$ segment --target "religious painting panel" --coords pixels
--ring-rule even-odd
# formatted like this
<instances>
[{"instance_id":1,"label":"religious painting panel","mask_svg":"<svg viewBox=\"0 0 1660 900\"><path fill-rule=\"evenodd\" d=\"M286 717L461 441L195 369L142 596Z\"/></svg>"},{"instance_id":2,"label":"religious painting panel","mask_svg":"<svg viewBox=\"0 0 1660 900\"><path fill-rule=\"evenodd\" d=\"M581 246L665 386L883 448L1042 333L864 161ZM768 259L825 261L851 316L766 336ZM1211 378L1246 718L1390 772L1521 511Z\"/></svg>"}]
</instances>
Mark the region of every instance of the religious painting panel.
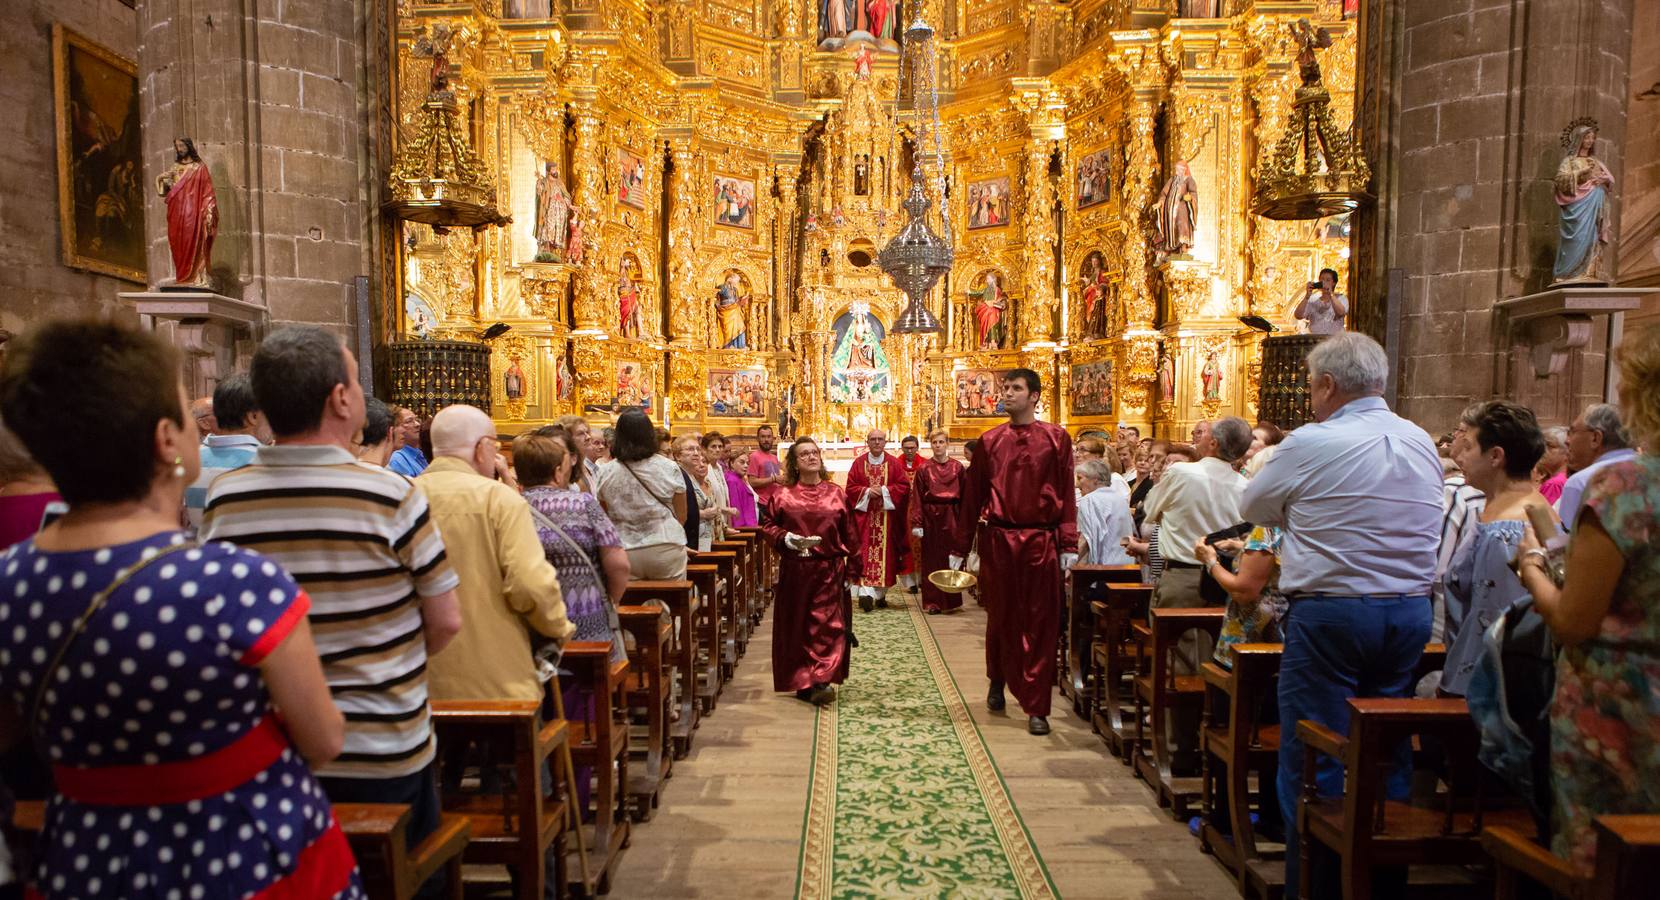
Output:
<instances>
[{"instance_id":1,"label":"religious painting panel","mask_svg":"<svg viewBox=\"0 0 1660 900\"><path fill-rule=\"evenodd\" d=\"M955 418L959 420L975 418L997 418L1005 415L1001 399L1001 383L1009 369L965 369L954 372L955 408Z\"/></svg>"},{"instance_id":2,"label":"religious painting panel","mask_svg":"<svg viewBox=\"0 0 1660 900\"><path fill-rule=\"evenodd\" d=\"M1111 359L1096 362L1076 364L1071 367L1071 413L1075 416L1114 416L1114 364Z\"/></svg>"},{"instance_id":3,"label":"religious painting panel","mask_svg":"<svg viewBox=\"0 0 1660 900\"><path fill-rule=\"evenodd\" d=\"M903 27L900 18L899 0L812 0L817 19L818 50L832 51L851 45L864 44L866 52L871 45L882 52L895 52L899 50Z\"/></svg>"},{"instance_id":4,"label":"religious painting panel","mask_svg":"<svg viewBox=\"0 0 1660 900\"><path fill-rule=\"evenodd\" d=\"M831 360L829 398L834 403L887 403L894 399L894 382L888 358L881 342L885 335L885 328L879 320L860 304L835 320L833 328L833 350Z\"/></svg>"},{"instance_id":5,"label":"religious painting panel","mask_svg":"<svg viewBox=\"0 0 1660 900\"><path fill-rule=\"evenodd\" d=\"M1077 171L1076 209L1080 211L1106 202L1110 199L1111 183L1110 169L1111 149L1103 149L1086 155L1079 160Z\"/></svg>"},{"instance_id":6,"label":"religious painting panel","mask_svg":"<svg viewBox=\"0 0 1660 900\"><path fill-rule=\"evenodd\" d=\"M1004 288L1005 280L1002 274L995 270L984 270L970 282L967 292L967 304L971 336L971 348L977 350L1002 350L1008 347L1013 333L1009 298Z\"/></svg>"},{"instance_id":7,"label":"religious painting panel","mask_svg":"<svg viewBox=\"0 0 1660 900\"><path fill-rule=\"evenodd\" d=\"M618 413L628 409L638 409L650 413L654 399L653 385L650 375L639 363L631 361L616 361L612 396L609 403L588 403L585 408L585 412Z\"/></svg>"},{"instance_id":8,"label":"religious painting panel","mask_svg":"<svg viewBox=\"0 0 1660 900\"><path fill-rule=\"evenodd\" d=\"M140 283L146 282L147 260L144 221L145 197L136 64L57 24L53 29L59 215L64 264Z\"/></svg>"},{"instance_id":9,"label":"religious painting panel","mask_svg":"<svg viewBox=\"0 0 1660 900\"><path fill-rule=\"evenodd\" d=\"M758 418L765 415L768 379L766 369L710 369L708 373L708 385L709 403L707 414L711 417L746 418Z\"/></svg>"},{"instance_id":10,"label":"religious painting panel","mask_svg":"<svg viewBox=\"0 0 1660 900\"><path fill-rule=\"evenodd\" d=\"M967 189L968 230L976 230L1006 226L1010 222L1009 176L1000 177L970 182Z\"/></svg>"},{"instance_id":11,"label":"religious painting panel","mask_svg":"<svg viewBox=\"0 0 1660 900\"><path fill-rule=\"evenodd\" d=\"M721 280L715 291L714 304L715 346L721 349L754 349L754 343L749 332L750 310L753 298L748 277L739 269L728 269L723 272Z\"/></svg>"},{"instance_id":12,"label":"religious painting panel","mask_svg":"<svg viewBox=\"0 0 1660 900\"><path fill-rule=\"evenodd\" d=\"M433 307L426 298L416 292L408 292L405 297L403 307L404 318L402 331L405 335L415 338L429 338L439 322Z\"/></svg>"},{"instance_id":13,"label":"religious painting panel","mask_svg":"<svg viewBox=\"0 0 1660 900\"><path fill-rule=\"evenodd\" d=\"M616 199L624 205L643 210L647 206L646 191L646 173L644 161L640 156L628 150L618 148L615 153L615 169Z\"/></svg>"},{"instance_id":14,"label":"religious painting panel","mask_svg":"<svg viewBox=\"0 0 1660 900\"><path fill-rule=\"evenodd\" d=\"M754 180L716 174L713 179L713 198L714 220L716 224L747 229L754 229L756 185Z\"/></svg>"}]
</instances>

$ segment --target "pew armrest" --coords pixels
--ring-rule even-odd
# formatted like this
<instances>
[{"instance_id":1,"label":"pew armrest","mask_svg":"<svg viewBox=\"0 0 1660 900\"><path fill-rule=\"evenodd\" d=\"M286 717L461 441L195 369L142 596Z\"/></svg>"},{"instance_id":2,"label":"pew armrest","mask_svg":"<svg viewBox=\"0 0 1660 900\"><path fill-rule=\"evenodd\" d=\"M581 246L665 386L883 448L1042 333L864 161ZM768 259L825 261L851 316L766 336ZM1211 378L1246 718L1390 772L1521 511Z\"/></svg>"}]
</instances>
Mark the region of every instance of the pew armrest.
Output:
<instances>
[{"instance_id":1,"label":"pew armrest","mask_svg":"<svg viewBox=\"0 0 1660 900\"><path fill-rule=\"evenodd\" d=\"M561 719L553 719L543 724L536 737L536 759L541 760L547 758L556 750L568 742L568 721Z\"/></svg>"},{"instance_id":2,"label":"pew armrest","mask_svg":"<svg viewBox=\"0 0 1660 900\"><path fill-rule=\"evenodd\" d=\"M444 814L437 829L409 851L409 863L413 873L412 883L417 886L424 884L427 880L450 861L464 851L471 838L471 822L465 815Z\"/></svg>"},{"instance_id":3,"label":"pew armrest","mask_svg":"<svg viewBox=\"0 0 1660 900\"><path fill-rule=\"evenodd\" d=\"M1301 720L1296 726L1298 736L1306 747L1342 761L1348 743L1348 739L1325 726L1311 720Z\"/></svg>"},{"instance_id":4,"label":"pew armrest","mask_svg":"<svg viewBox=\"0 0 1660 900\"><path fill-rule=\"evenodd\" d=\"M1544 886L1556 895L1570 897L1578 895L1583 884L1569 864L1516 830L1500 826L1484 828L1480 837L1483 848L1499 867L1511 869Z\"/></svg>"}]
</instances>

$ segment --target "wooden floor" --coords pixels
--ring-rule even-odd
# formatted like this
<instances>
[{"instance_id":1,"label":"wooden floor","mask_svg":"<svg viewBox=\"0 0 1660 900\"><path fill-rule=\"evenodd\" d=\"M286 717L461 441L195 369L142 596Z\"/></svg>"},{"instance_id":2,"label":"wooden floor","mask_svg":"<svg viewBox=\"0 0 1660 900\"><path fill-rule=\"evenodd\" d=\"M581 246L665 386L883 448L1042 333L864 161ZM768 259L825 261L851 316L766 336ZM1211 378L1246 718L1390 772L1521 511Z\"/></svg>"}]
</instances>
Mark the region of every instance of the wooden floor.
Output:
<instances>
[{"instance_id":1,"label":"wooden floor","mask_svg":"<svg viewBox=\"0 0 1660 900\"><path fill-rule=\"evenodd\" d=\"M635 828L632 847L624 853L611 895L618 898L788 897L794 894L799 845L805 808L814 715L811 706L771 691L770 616L758 633L714 715L702 721L691 757L677 763L655 819ZM1146 786L1105 753L1103 743L1057 698L1051 736L1032 737L1012 700L1009 715L993 714L984 709L984 613L973 605L956 615L929 617L942 651L1063 898L1227 898L1237 894L1214 860L1201 854L1185 827L1158 808Z\"/></svg>"}]
</instances>

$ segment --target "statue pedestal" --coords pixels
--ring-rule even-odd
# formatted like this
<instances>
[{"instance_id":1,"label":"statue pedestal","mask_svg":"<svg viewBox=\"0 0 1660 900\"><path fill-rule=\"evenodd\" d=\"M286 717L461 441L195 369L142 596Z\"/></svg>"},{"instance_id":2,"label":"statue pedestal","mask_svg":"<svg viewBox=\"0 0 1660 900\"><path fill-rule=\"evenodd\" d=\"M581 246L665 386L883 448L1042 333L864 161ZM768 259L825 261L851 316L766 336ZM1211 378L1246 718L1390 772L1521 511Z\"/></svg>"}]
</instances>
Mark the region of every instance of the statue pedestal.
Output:
<instances>
[{"instance_id":1,"label":"statue pedestal","mask_svg":"<svg viewBox=\"0 0 1660 900\"><path fill-rule=\"evenodd\" d=\"M168 289L119 293L119 299L137 312L147 327L157 331L164 323L170 324L174 342L187 354L187 386L192 396L209 394L222 376L244 367L247 360L239 359L238 343L248 341L246 356L251 357L252 342L257 340L268 313L265 307L205 290Z\"/></svg>"},{"instance_id":2,"label":"statue pedestal","mask_svg":"<svg viewBox=\"0 0 1660 900\"><path fill-rule=\"evenodd\" d=\"M1562 372L1572 351L1585 347L1590 342L1593 318L1638 310L1644 297L1660 291L1651 287L1561 286L1537 293L1498 302L1495 308L1504 314L1522 343L1530 347L1535 375L1545 378Z\"/></svg>"}]
</instances>

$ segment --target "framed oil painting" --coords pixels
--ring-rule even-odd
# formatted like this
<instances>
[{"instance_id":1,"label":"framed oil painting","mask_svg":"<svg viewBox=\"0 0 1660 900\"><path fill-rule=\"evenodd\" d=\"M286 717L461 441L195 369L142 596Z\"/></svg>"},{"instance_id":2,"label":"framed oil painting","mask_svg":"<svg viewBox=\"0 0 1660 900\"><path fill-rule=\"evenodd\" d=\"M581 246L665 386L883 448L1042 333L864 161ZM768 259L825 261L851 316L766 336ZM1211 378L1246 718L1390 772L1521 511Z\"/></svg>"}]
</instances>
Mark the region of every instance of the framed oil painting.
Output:
<instances>
[{"instance_id":1,"label":"framed oil painting","mask_svg":"<svg viewBox=\"0 0 1660 900\"><path fill-rule=\"evenodd\" d=\"M1001 400L1001 390L1002 380L1008 370L996 369L965 369L954 372L955 400L955 418L959 420L973 418L995 418L1005 415Z\"/></svg>"},{"instance_id":2,"label":"framed oil painting","mask_svg":"<svg viewBox=\"0 0 1660 900\"><path fill-rule=\"evenodd\" d=\"M715 174L713 183L714 219L716 224L749 229L754 229L754 209L756 186L753 180Z\"/></svg>"},{"instance_id":3,"label":"framed oil painting","mask_svg":"<svg viewBox=\"0 0 1660 900\"><path fill-rule=\"evenodd\" d=\"M146 282L145 207L136 64L59 25L53 25L53 36L59 218L65 264L142 284Z\"/></svg>"},{"instance_id":4,"label":"framed oil painting","mask_svg":"<svg viewBox=\"0 0 1660 900\"><path fill-rule=\"evenodd\" d=\"M613 394L610 404L587 404L584 411L617 413L632 408L650 412L653 404L653 387L650 374L637 362L617 362Z\"/></svg>"},{"instance_id":5,"label":"framed oil painting","mask_svg":"<svg viewBox=\"0 0 1660 900\"><path fill-rule=\"evenodd\" d=\"M1110 416L1114 414L1113 362L1109 360L1073 365L1071 369L1071 413L1076 416Z\"/></svg>"},{"instance_id":6,"label":"framed oil painting","mask_svg":"<svg viewBox=\"0 0 1660 900\"><path fill-rule=\"evenodd\" d=\"M756 418L765 415L767 391L767 372L763 369L711 369L708 373L708 391L709 401L708 414L712 417Z\"/></svg>"},{"instance_id":7,"label":"framed oil painting","mask_svg":"<svg viewBox=\"0 0 1660 900\"><path fill-rule=\"evenodd\" d=\"M1111 186L1110 171L1110 149L1103 149L1083 156L1079 161L1077 171L1077 184L1076 209L1081 210L1106 202L1109 198Z\"/></svg>"},{"instance_id":8,"label":"framed oil painting","mask_svg":"<svg viewBox=\"0 0 1660 900\"><path fill-rule=\"evenodd\" d=\"M1009 197L1009 177L1003 176L969 183L967 190L968 214L968 229L973 230L1005 226L1009 223L1010 204Z\"/></svg>"},{"instance_id":9,"label":"framed oil painting","mask_svg":"<svg viewBox=\"0 0 1660 900\"><path fill-rule=\"evenodd\" d=\"M617 200L621 203L637 209L644 209L646 205L646 173L643 158L627 150L619 149L615 153Z\"/></svg>"}]
</instances>

